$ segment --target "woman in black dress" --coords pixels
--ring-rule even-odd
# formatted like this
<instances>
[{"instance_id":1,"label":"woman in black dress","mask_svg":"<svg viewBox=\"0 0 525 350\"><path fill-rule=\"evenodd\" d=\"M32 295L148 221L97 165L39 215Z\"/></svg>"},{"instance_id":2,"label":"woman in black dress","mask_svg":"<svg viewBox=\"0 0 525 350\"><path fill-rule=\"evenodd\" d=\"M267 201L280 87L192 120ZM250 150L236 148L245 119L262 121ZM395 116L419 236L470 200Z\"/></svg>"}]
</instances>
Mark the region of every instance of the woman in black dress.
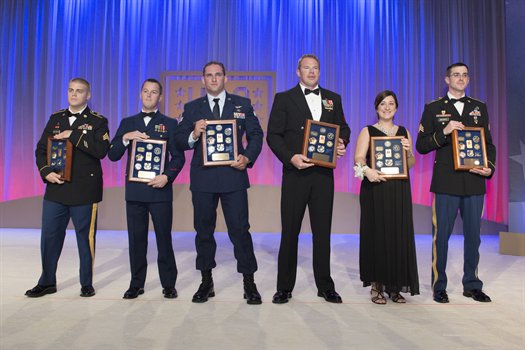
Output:
<instances>
[{"instance_id":1,"label":"woman in black dress","mask_svg":"<svg viewBox=\"0 0 525 350\"><path fill-rule=\"evenodd\" d=\"M402 126L394 125L394 116L398 106L397 98L394 92L386 90L377 95L375 102L375 107L378 119L377 123L363 128L358 137L355 155L355 165L356 176L362 179L360 194L361 217L360 222L360 276L364 287L371 286L371 301L377 304L386 304L385 292L395 303L405 303L406 299L399 293L419 294L419 288L412 213L412 205L410 183L409 179L388 179L380 171L370 168L370 138L376 136L403 136L402 143L403 148L406 153L407 165L410 169L415 162L412 150L412 142L409 132Z\"/></svg>"}]
</instances>

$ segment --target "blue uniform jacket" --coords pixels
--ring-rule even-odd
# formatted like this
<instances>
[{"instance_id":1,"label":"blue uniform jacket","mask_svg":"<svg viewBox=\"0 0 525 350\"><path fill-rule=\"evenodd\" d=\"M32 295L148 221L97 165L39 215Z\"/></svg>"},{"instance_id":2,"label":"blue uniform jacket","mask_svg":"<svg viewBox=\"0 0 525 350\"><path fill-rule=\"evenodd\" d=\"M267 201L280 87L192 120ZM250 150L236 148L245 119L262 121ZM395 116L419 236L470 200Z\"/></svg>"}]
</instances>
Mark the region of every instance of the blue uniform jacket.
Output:
<instances>
[{"instance_id":1,"label":"blue uniform jacket","mask_svg":"<svg viewBox=\"0 0 525 350\"><path fill-rule=\"evenodd\" d=\"M203 136L193 146L194 151L190 171L190 190L195 191L213 193L226 193L245 189L250 186L247 171L240 171L229 166L203 166L202 142ZM250 161L247 167L252 167L260 153L262 146L263 132L249 99L244 97L227 93L221 119L237 119L237 135L238 153L247 157ZM189 150L188 139L194 128L194 124L201 119L215 119L208 102L207 95L189 102L184 106L183 118L176 131L175 136L176 144L179 149ZM246 134L247 145L243 146L242 138Z\"/></svg>"},{"instance_id":2,"label":"blue uniform jacket","mask_svg":"<svg viewBox=\"0 0 525 350\"><path fill-rule=\"evenodd\" d=\"M146 127L141 113L122 120L115 136L112 141L108 154L109 159L113 161L119 161L128 149L128 158L126 168L126 193L125 197L127 201L152 202L159 202L172 201L173 197L172 183L183 167L185 160L183 152L175 147L174 134L177 124L176 120L166 116L157 111ZM168 176L168 184L162 188L152 188L145 183L133 182L128 181L129 166L131 150L131 141L127 147L123 144L122 137L125 134L137 130L145 133L152 139L163 140L167 140L167 147L164 174Z\"/></svg>"}]
</instances>

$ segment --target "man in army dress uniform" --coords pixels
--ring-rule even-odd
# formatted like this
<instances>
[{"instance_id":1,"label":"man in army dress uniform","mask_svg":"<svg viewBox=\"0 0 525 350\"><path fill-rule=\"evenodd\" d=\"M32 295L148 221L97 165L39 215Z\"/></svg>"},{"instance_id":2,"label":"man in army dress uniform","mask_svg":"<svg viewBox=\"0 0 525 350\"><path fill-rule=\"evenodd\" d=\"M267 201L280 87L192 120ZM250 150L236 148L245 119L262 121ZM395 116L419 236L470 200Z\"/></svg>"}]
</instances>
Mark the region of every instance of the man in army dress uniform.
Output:
<instances>
[{"instance_id":1,"label":"man in army dress uniform","mask_svg":"<svg viewBox=\"0 0 525 350\"><path fill-rule=\"evenodd\" d=\"M123 299L133 299L144 293L144 285L146 280L149 215L151 215L154 227L158 252L158 268L164 297L172 299L177 297L175 286L177 275L177 269L172 244L172 237L171 233L173 213L172 205L173 195L172 184L184 164L184 153L175 147L174 134L177 121L162 114L158 110L158 105L162 98L162 87L160 82L154 79L147 79L142 86L141 92L142 110L139 114L123 119L112 141L108 156L113 161L119 161L126 152L131 155L131 141L136 140L146 140L151 139L167 141L164 171L147 182L133 182L126 179L126 210L129 244L129 252L131 272L131 280L129 288L124 294ZM130 160L128 155L126 178L129 172ZM134 165L138 169L142 164L138 162ZM145 170L147 164L151 166L151 163L143 163ZM153 162L158 157L152 157ZM150 159L153 152L149 152ZM137 157L144 157L141 153Z\"/></svg>"},{"instance_id":2,"label":"man in army dress uniform","mask_svg":"<svg viewBox=\"0 0 525 350\"><path fill-rule=\"evenodd\" d=\"M97 205L102 199L103 190L101 161L106 155L110 144L107 119L92 110L86 105L91 96L89 83L83 78L74 78L69 82L68 91L69 108L57 112L52 114L37 145L35 153L37 165L41 176L46 185L43 205L41 245L42 273L37 285L24 294L29 297L39 297L56 292L56 270L66 234L66 228L71 218L75 228L80 260L80 271L81 297L90 297L96 294L93 285L93 272L95 249L95 239L97 219ZM50 137L63 140L68 139L73 145L72 158L71 181L64 181L61 176L47 164L47 144Z\"/></svg>"},{"instance_id":3,"label":"man in army dress uniform","mask_svg":"<svg viewBox=\"0 0 525 350\"><path fill-rule=\"evenodd\" d=\"M469 83L469 70L466 64L459 62L447 67L445 81L448 86L447 95L426 105L421 120L416 145L417 150L421 155L436 151L430 191L434 193L433 214L433 244L432 277L433 300L439 303L448 303L446 267L448 247L448 241L453 229L458 210L463 220L464 246L464 256L463 295L480 302L491 302L491 298L482 291L483 282L478 278L477 271L479 260L480 226L486 189L485 180L492 177L495 171L496 149L492 142L489 124L489 118L486 105L482 102L466 96L465 91ZM455 171L451 138L452 130L463 130L464 127L484 127L488 166L471 169L467 171Z\"/></svg>"}]
</instances>

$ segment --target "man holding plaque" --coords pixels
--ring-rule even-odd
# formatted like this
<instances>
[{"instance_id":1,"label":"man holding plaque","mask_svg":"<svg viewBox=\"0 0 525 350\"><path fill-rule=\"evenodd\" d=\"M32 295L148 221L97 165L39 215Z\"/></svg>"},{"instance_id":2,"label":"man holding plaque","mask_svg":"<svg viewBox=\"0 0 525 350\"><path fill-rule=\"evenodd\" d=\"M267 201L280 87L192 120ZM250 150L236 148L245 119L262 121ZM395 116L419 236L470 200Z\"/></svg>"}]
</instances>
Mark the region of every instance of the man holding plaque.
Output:
<instances>
[{"instance_id":1,"label":"man holding plaque","mask_svg":"<svg viewBox=\"0 0 525 350\"><path fill-rule=\"evenodd\" d=\"M86 104L91 97L89 82L82 78L74 78L69 82L68 91L69 107L52 114L36 147L36 162L41 176L46 185L43 203L41 247L42 273L37 285L24 294L29 297L39 297L56 292L56 272L58 262L64 242L67 226L71 218L75 229L80 260L80 271L81 297L90 297L96 294L93 285L93 273L98 202L102 201L102 171L100 160L106 156L109 146L108 120L90 109ZM64 162L72 161L71 168L71 178L68 182L58 173L52 170L47 158L57 158L59 154L47 155L49 140L69 140L72 145L72 159L63 158Z\"/></svg>"},{"instance_id":2,"label":"man holding plaque","mask_svg":"<svg viewBox=\"0 0 525 350\"><path fill-rule=\"evenodd\" d=\"M436 151L430 191L434 193L433 217L433 243L432 278L433 300L439 303L448 303L446 267L448 247L448 241L453 229L458 210L463 218L464 248L464 256L463 295L480 302L491 302L491 298L482 291L483 282L478 278L477 271L479 261L480 227L486 189L485 180L491 178L495 170L496 150L491 137L487 107L483 102L466 96L465 91L469 83L469 70L466 64L459 62L447 67L445 81L448 86L448 92L446 96L431 102L425 106L419 128L416 146L419 153L424 154ZM476 167L467 170L454 170L454 160L451 134L456 130L462 130L466 127L481 127L484 131L485 139L478 148L472 147L472 152L482 152L481 147L485 147L489 165Z\"/></svg>"},{"instance_id":3,"label":"man holding plaque","mask_svg":"<svg viewBox=\"0 0 525 350\"><path fill-rule=\"evenodd\" d=\"M286 303L291 298L296 279L298 244L298 237L307 205L309 209L313 239L313 261L314 275L319 296L332 303L342 303L341 297L335 290L335 286L330 274L330 242L334 189L333 169L315 165L306 157L301 154L305 124L308 119L340 125L340 137L337 141L337 157L344 156L350 136L350 130L345 120L340 95L319 87L320 65L319 59L315 55L307 54L299 59L296 73L299 78L299 84L290 90L276 94L269 119L267 141L272 151L283 164L281 207L282 234L278 260L277 292L273 295L273 303Z\"/></svg>"},{"instance_id":4,"label":"man holding plaque","mask_svg":"<svg viewBox=\"0 0 525 350\"><path fill-rule=\"evenodd\" d=\"M113 161L119 161L128 150L126 185L126 211L128 231L131 278L129 288L124 294L123 299L133 299L144 293L144 288L147 270L147 258L149 215L151 215L155 231L158 254L157 262L164 298L177 298L175 286L177 275L177 268L172 243L172 205L173 195L172 184L185 162L184 153L175 147L174 136L177 121L160 113L157 107L163 96L161 83L154 79L148 79L143 82L140 96L142 103L142 112L122 120L115 136L112 141L108 156ZM160 145L157 141L166 141L166 148L163 154ZM137 177L130 174L138 170Z\"/></svg>"},{"instance_id":5,"label":"man holding plaque","mask_svg":"<svg viewBox=\"0 0 525 350\"><path fill-rule=\"evenodd\" d=\"M215 261L216 243L214 235L216 223L216 211L219 199L223 210L229 237L234 247L234 254L237 261L237 271L243 274L244 296L248 304L261 304L261 297L254 282L254 273L257 269L252 240L249 230L247 190L249 183L247 168L252 167L261 151L263 134L261 127L249 99L228 93L224 90L227 79L224 64L212 61L204 65L202 81L206 89L206 96L193 100L184 106L183 118L176 131L177 147L185 150L194 149L190 172L190 187L194 211L194 224L197 235L195 240L197 253L196 268L201 271L202 281L192 300L197 303L205 302L215 295L211 269L217 266ZM212 148L223 152L234 140L237 145L238 157L226 166L220 158L220 165L204 164L203 150ZM231 129L231 124L228 120L236 120L236 134ZM207 130L207 120L213 120L214 129ZM246 135L247 145L242 144L243 135ZM224 126L216 123L221 120L225 120ZM237 138L232 140L234 134Z\"/></svg>"}]
</instances>

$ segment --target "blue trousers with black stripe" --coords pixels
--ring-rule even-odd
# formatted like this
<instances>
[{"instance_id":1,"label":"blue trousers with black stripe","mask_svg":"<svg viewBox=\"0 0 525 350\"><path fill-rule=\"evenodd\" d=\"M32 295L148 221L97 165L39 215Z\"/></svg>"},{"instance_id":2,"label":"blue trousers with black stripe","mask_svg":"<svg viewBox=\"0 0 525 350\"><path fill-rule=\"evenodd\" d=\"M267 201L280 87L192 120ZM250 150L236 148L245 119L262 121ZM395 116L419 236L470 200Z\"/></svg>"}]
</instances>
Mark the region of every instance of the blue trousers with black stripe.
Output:
<instances>
[{"instance_id":1,"label":"blue trousers with black stripe","mask_svg":"<svg viewBox=\"0 0 525 350\"><path fill-rule=\"evenodd\" d=\"M436 193L434 198L433 215L433 239L432 262L432 286L433 292L446 291L447 283L446 269L448 250L448 241L453 230L458 211L463 219L464 246L464 256L463 277L462 282L464 290L481 289L483 285L482 281L478 278L477 271L479 260L480 232L481 217L483 210L484 195L459 196L446 194Z\"/></svg>"},{"instance_id":2,"label":"blue trousers with black stripe","mask_svg":"<svg viewBox=\"0 0 525 350\"><path fill-rule=\"evenodd\" d=\"M66 205L53 201L43 200L42 224L41 245L42 273L38 282L39 285L56 285L56 273L58 262L63 246L65 238L67 226L71 218L75 229L80 261L80 284L85 287L93 284L93 269L95 250L95 240L97 216L97 203L82 205Z\"/></svg>"}]
</instances>

